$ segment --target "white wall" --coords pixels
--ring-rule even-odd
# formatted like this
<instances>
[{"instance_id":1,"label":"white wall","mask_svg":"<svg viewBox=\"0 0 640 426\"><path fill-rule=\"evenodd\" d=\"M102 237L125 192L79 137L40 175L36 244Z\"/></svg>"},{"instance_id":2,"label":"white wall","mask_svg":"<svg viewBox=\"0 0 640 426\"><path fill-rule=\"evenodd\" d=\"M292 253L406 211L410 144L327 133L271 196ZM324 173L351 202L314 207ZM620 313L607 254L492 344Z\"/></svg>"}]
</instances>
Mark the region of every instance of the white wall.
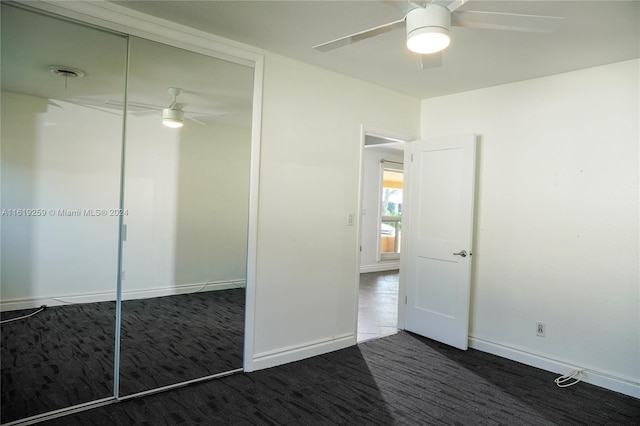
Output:
<instances>
[{"instance_id":1,"label":"white wall","mask_svg":"<svg viewBox=\"0 0 640 426\"><path fill-rule=\"evenodd\" d=\"M6 310L38 306L114 299L117 274L118 216L85 216L84 210L117 209L119 205L122 125L120 116L60 101L53 105L45 98L2 92L2 209L8 209L2 217L2 240L1 309ZM243 286L246 279L246 262L250 129L214 125L202 126L193 124L178 131L164 127L157 116L131 117L129 123L125 193L128 233L124 248L123 298L142 297L181 292ZM11 216L11 209L42 209L46 214L41 217ZM80 212L80 216L63 216L62 211Z\"/></svg>"},{"instance_id":2,"label":"white wall","mask_svg":"<svg viewBox=\"0 0 640 426\"><path fill-rule=\"evenodd\" d=\"M572 366L593 370L586 377L594 382L612 380L605 384L640 397L640 312L638 215L639 197L638 177L639 161L639 61L635 60L580 71L422 101L421 137L425 138L471 132L480 135L478 153L477 201L470 330L472 346L549 368ZM535 321L546 322L546 338L535 337Z\"/></svg>"},{"instance_id":3,"label":"white wall","mask_svg":"<svg viewBox=\"0 0 640 426\"><path fill-rule=\"evenodd\" d=\"M255 306L255 345L254 368L266 367L355 343L356 297L358 273L358 223L347 227L347 215L359 212L359 165L361 153L361 128L363 124L414 136L419 126L419 100L279 56L268 53L265 64L262 139Z\"/></svg>"},{"instance_id":4,"label":"white wall","mask_svg":"<svg viewBox=\"0 0 640 426\"><path fill-rule=\"evenodd\" d=\"M399 269L399 260L378 260L378 247L380 235L380 228L379 221L380 207L381 159L403 163L404 151L398 150L394 153L373 148L366 148L364 152L363 167L362 204L362 232L361 241L362 249L360 257L360 272L369 272Z\"/></svg>"}]
</instances>

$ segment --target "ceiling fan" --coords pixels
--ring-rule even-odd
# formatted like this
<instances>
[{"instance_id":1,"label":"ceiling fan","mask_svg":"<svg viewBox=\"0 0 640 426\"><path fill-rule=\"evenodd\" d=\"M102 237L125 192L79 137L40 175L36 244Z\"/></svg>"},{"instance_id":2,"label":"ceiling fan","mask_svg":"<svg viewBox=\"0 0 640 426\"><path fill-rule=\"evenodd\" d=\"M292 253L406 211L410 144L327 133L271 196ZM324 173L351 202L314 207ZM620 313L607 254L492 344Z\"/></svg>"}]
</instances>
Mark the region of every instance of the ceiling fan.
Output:
<instances>
[{"instance_id":1,"label":"ceiling fan","mask_svg":"<svg viewBox=\"0 0 640 426\"><path fill-rule=\"evenodd\" d=\"M185 114L183 108L188 104L184 103L177 103L177 97L182 91L181 89L173 87L168 88L168 92L173 96L173 100L169 107L162 110L163 124L168 127L175 128L182 127Z\"/></svg>"},{"instance_id":2,"label":"ceiling fan","mask_svg":"<svg viewBox=\"0 0 640 426\"><path fill-rule=\"evenodd\" d=\"M184 108L189 104L177 102L177 97L185 90L175 87L169 87L167 90L173 99L168 107L128 101L127 106L128 112L136 116L143 116L151 114L157 114L161 112L162 116L162 122L165 126L175 128L182 127L185 119L192 121L201 125L207 125L202 121L197 119L193 115L204 116L212 116L223 115L223 113L214 114L208 113L202 113L185 111ZM104 104L122 107L123 103L119 101L107 100Z\"/></svg>"},{"instance_id":3,"label":"ceiling fan","mask_svg":"<svg viewBox=\"0 0 640 426\"><path fill-rule=\"evenodd\" d=\"M449 33L452 26L457 26L471 28L544 33L550 33L556 30L564 19L560 17L473 11L460 11L459 8L470 0L437 1L426 2L408 1L404 2L394 1L384 1L382 2L401 9L406 15L401 19L314 46L317 51L326 52L398 29L406 28L408 49L423 56L423 68L437 66L441 64L440 52L449 46L450 40Z\"/></svg>"}]
</instances>

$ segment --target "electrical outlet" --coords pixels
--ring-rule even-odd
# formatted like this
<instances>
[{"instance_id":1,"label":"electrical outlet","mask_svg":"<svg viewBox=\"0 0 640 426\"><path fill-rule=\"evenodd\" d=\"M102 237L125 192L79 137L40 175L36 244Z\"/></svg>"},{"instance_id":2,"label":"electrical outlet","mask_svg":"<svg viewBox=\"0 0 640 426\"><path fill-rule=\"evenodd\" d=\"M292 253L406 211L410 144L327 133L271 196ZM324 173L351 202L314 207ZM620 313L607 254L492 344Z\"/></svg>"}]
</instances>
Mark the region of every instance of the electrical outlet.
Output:
<instances>
[{"instance_id":1,"label":"electrical outlet","mask_svg":"<svg viewBox=\"0 0 640 426\"><path fill-rule=\"evenodd\" d=\"M545 337L546 326L544 322L536 322L536 335L540 337Z\"/></svg>"}]
</instances>

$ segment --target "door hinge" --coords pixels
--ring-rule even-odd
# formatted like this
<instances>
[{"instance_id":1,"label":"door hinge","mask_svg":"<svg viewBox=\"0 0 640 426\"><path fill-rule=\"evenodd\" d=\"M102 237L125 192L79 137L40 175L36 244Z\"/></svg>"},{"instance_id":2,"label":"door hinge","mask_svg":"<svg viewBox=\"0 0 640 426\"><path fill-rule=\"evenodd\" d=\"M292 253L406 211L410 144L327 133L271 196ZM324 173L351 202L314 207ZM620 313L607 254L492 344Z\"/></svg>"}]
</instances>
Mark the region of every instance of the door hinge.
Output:
<instances>
[{"instance_id":1,"label":"door hinge","mask_svg":"<svg viewBox=\"0 0 640 426\"><path fill-rule=\"evenodd\" d=\"M407 305L407 296L405 296L405 305Z\"/></svg>"},{"instance_id":2,"label":"door hinge","mask_svg":"<svg viewBox=\"0 0 640 426\"><path fill-rule=\"evenodd\" d=\"M413 162L413 154L411 154L410 161Z\"/></svg>"},{"instance_id":3,"label":"door hinge","mask_svg":"<svg viewBox=\"0 0 640 426\"><path fill-rule=\"evenodd\" d=\"M127 226L126 224L122 224L122 242L127 241Z\"/></svg>"}]
</instances>

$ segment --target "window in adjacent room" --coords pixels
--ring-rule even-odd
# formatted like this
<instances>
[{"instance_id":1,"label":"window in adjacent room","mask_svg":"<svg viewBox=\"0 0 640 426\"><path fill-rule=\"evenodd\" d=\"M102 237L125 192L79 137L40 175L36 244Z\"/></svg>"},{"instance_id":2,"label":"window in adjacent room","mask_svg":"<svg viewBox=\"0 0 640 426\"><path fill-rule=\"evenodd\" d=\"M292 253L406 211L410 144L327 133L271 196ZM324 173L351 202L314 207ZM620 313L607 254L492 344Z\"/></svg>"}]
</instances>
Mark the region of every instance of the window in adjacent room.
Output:
<instances>
[{"instance_id":1,"label":"window in adjacent room","mask_svg":"<svg viewBox=\"0 0 640 426\"><path fill-rule=\"evenodd\" d=\"M380 213L380 233L379 256L380 260L399 259L400 255L400 249L402 221L403 172L401 166L394 163L382 162L381 208Z\"/></svg>"}]
</instances>

